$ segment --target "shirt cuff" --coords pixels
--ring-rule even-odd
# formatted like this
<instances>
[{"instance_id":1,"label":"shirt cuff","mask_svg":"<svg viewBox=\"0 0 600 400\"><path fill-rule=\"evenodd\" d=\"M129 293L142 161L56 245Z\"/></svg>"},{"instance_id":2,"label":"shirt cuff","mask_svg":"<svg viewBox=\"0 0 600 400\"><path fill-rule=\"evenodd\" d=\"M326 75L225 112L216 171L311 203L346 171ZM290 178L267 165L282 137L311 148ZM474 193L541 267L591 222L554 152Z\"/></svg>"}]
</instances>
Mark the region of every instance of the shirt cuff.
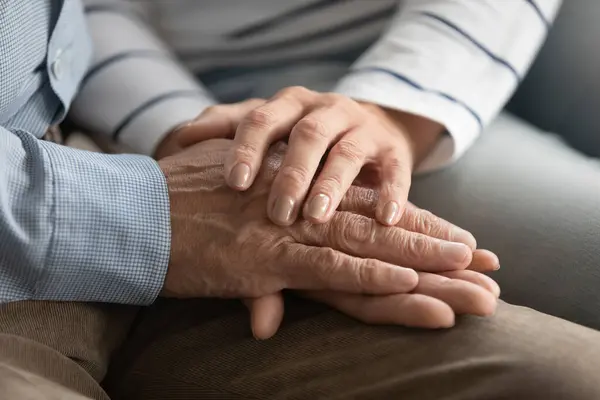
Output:
<instances>
[{"instance_id":1,"label":"shirt cuff","mask_svg":"<svg viewBox=\"0 0 600 400\"><path fill-rule=\"evenodd\" d=\"M170 216L168 192L165 177L155 161L148 157L135 155L105 155L67 148L42 142L42 147L51 166L52 186L54 201L53 218L54 228L44 270L36 288L36 300L49 299L63 301L83 301L146 305L153 302L162 288L166 274L170 253Z\"/></svg>"},{"instance_id":2,"label":"shirt cuff","mask_svg":"<svg viewBox=\"0 0 600 400\"><path fill-rule=\"evenodd\" d=\"M137 153L152 156L160 142L176 127L181 124L194 119L206 108L215 103L206 97L199 96L197 91L182 91L180 92L174 92L172 96L166 95L162 100L144 107L119 135L121 142Z\"/></svg>"},{"instance_id":3,"label":"shirt cuff","mask_svg":"<svg viewBox=\"0 0 600 400\"><path fill-rule=\"evenodd\" d=\"M461 103L443 94L421 87L410 80L393 72L380 69L355 70L339 82L334 91L358 100L373 103L388 108L406 112L430 119L443 125L448 131L449 135L442 137L436 146L414 172L429 172L446 166L457 160L473 143L481 131L481 122Z\"/></svg>"}]
</instances>

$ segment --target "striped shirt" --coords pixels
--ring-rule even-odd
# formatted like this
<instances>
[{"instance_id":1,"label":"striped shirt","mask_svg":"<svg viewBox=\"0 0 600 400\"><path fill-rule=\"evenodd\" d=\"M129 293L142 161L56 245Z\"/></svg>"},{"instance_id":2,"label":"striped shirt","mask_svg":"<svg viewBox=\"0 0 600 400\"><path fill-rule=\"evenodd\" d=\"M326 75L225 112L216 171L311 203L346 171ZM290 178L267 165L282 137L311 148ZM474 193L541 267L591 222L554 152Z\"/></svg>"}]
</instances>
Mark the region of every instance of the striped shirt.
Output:
<instances>
[{"instance_id":1,"label":"striped shirt","mask_svg":"<svg viewBox=\"0 0 600 400\"><path fill-rule=\"evenodd\" d=\"M112 135L134 151L149 154L169 128L200 113L203 108L219 100L220 94L208 91L218 76L231 76L233 70L260 70L309 62L347 61L349 66L332 89L353 98L416 114L442 123L450 134L442 140L421 166L424 171L444 166L460 157L503 106L524 76L542 42L560 6L560 0L204 0L135 1L117 0L85 0L90 32L96 45L92 67L83 82L80 95L74 105L73 114L78 121L90 129ZM249 85L248 79L241 77L234 86ZM194 75L207 78L205 82L198 82Z\"/></svg>"}]
</instances>

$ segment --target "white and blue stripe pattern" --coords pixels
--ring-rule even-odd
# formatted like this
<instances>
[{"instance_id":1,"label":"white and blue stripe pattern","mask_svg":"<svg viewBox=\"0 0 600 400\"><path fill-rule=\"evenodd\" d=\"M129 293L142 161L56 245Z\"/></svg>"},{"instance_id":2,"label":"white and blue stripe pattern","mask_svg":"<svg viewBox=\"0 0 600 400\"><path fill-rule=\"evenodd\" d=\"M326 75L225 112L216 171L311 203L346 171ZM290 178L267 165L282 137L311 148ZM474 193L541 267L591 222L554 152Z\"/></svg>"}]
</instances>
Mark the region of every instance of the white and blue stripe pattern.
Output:
<instances>
[{"instance_id":1,"label":"white and blue stripe pattern","mask_svg":"<svg viewBox=\"0 0 600 400\"><path fill-rule=\"evenodd\" d=\"M132 151L152 156L157 145L171 128L195 117L205 108L213 103L212 98L190 73L178 64L167 47L147 31L142 16L136 13L136 9L125 1L115 0L84 0L86 17L95 46L95 51L90 68L81 85L79 96L74 102L71 114L75 121L91 131L104 134L123 144Z\"/></svg>"},{"instance_id":2,"label":"white and blue stripe pattern","mask_svg":"<svg viewBox=\"0 0 600 400\"><path fill-rule=\"evenodd\" d=\"M247 0L232 7L224 0L150 0L142 2L131 0L86 0L91 31L98 49L91 71L74 106L74 116L89 128L109 135L139 152L149 154L167 129L193 117L215 101L214 97L176 62L171 52L197 75L214 79L205 83L212 88L241 88L237 92L215 93L228 101L241 100L244 93L252 93L252 84L247 77L263 69L266 75L281 68L293 76L293 66L348 63L348 55L368 49L332 89L354 98L419 115L443 123L449 134L421 167L425 170L441 167L457 159L467 150L482 130L498 113L525 75L558 10L560 0L291 0Z\"/></svg>"},{"instance_id":3,"label":"white and blue stripe pattern","mask_svg":"<svg viewBox=\"0 0 600 400\"><path fill-rule=\"evenodd\" d=\"M457 159L467 150L482 130L498 113L525 75L548 31L548 24L557 13L560 0L508 0L504 1L490 0L469 1L455 0L405 0L386 33L358 61L338 86L337 91L359 99L410 112L443 123L450 136L443 139L431 155L421 166L421 170L429 170L443 166Z\"/></svg>"}]
</instances>

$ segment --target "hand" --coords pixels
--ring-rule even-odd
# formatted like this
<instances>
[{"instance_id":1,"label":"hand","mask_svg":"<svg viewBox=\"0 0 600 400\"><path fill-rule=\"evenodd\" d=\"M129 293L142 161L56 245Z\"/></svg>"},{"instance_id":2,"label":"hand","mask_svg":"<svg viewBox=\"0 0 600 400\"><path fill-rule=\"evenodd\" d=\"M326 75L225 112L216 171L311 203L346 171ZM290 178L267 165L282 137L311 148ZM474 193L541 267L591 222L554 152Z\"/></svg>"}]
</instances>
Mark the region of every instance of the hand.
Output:
<instances>
[{"instance_id":1,"label":"hand","mask_svg":"<svg viewBox=\"0 0 600 400\"><path fill-rule=\"evenodd\" d=\"M489 277L481 273L497 270L500 265L497 256L486 250L475 250L468 270L451 271L434 274L430 273L419 273L419 284L410 294L394 294L386 296L369 296L328 291L305 291L300 294L311 299L325 303L363 322L375 324L393 324L424 328L440 328L453 326L456 314L470 314L484 316L492 314L495 310L500 290L497 284ZM448 239L462 241L470 246L476 247L471 235L453 235L459 228L427 211L415 207L407 202L407 208L397 226L412 231L443 239ZM251 325L254 336L260 339L267 339L276 333L283 317L284 304L281 292L257 299L249 299L244 301L251 314ZM361 188L356 190L356 195L343 199L342 206L365 215L371 215L374 211L375 195L371 190Z\"/></svg>"},{"instance_id":2,"label":"hand","mask_svg":"<svg viewBox=\"0 0 600 400\"><path fill-rule=\"evenodd\" d=\"M273 143L288 137L289 150L273 185L268 203L268 215L273 222L285 226L293 223L303 207L303 217L314 223L323 223L331 218L343 196L361 172L361 182L378 189L380 202L377 207L376 217L382 224L395 225L399 220L408 196L413 166L435 143L443 130L441 125L415 116L383 109L376 105L357 102L341 95L315 92L299 87L285 89L266 102L257 100L211 108L192 125L183 136L185 142L194 141L196 128L217 131L234 136L234 146L225 164L225 175L228 183L233 189L246 190L254 182L268 148ZM323 158L325 162L317 176Z\"/></svg>"},{"instance_id":3,"label":"hand","mask_svg":"<svg viewBox=\"0 0 600 400\"><path fill-rule=\"evenodd\" d=\"M167 132L154 151L153 158L157 160L161 160L163 158L174 155L184 150L184 148L180 142L179 135L193 122L189 121L185 121L171 129L169 132ZM196 143L190 143L191 145ZM203 140L199 140L199 142Z\"/></svg>"},{"instance_id":4,"label":"hand","mask_svg":"<svg viewBox=\"0 0 600 400\"><path fill-rule=\"evenodd\" d=\"M162 295L178 297L215 297L254 298L279 292L284 289L331 290L353 293L386 294L405 293L413 290L417 283L417 273L409 268L416 267L423 271L437 272L465 269L472 261L472 252L469 246L451 241L455 235L464 237L470 235L462 230L451 230L445 240L395 227L384 227L367 217L355 214L343 204L327 224L315 225L303 220L286 227L275 226L268 221L265 211L267 196L284 156L283 145L274 146L266 158L252 188L242 193L231 191L223 182L223 163L232 145L229 140L214 140L195 145L176 155L162 159L159 163L166 177L171 205L172 245L170 262ZM348 191L348 205L361 204L360 189Z\"/></svg>"},{"instance_id":5,"label":"hand","mask_svg":"<svg viewBox=\"0 0 600 400\"><path fill-rule=\"evenodd\" d=\"M183 122L171 129L163 138L154 151L153 158L159 160L166 157L175 155L190 146L211 139L228 139L233 138L238 124L249 110L265 103L265 100L255 99L251 99L244 102L226 106L222 105L209 107L193 120ZM227 113L222 113L225 109Z\"/></svg>"},{"instance_id":6,"label":"hand","mask_svg":"<svg viewBox=\"0 0 600 400\"><path fill-rule=\"evenodd\" d=\"M497 306L497 302L500 292L499 286L489 277L481 273L469 270L463 270L436 274L428 273L419 273L419 283L413 292L409 294L402 294L375 296L369 296L358 294L350 294L330 291L300 292L303 296L326 304L352 317L369 324L389 324L432 329L453 327L456 315L467 314L482 316L489 316L493 314ZM271 316L272 325L261 327L268 333L277 329L276 322ZM272 297L268 296L263 301L263 307L266 312L266 301Z\"/></svg>"},{"instance_id":7,"label":"hand","mask_svg":"<svg viewBox=\"0 0 600 400\"><path fill-rule=\"evenodd\" d=\"M479 272L467 270L438 273L419 273L419 282L416 288L410 293L372 296L331 291L301 291L296 294L326 304L339 311L364 323L376 325L397 325L411 327L432 329L447 328L454 326L456 315L465 314L488 316L494 314L500 292L499 286L489 277ZM283 297L278 293L251 300L244 301L251 314L251 327L255 338L262 340L272 337L277 331L283 319L284 309Z\"/></svg>"}]
</instances>

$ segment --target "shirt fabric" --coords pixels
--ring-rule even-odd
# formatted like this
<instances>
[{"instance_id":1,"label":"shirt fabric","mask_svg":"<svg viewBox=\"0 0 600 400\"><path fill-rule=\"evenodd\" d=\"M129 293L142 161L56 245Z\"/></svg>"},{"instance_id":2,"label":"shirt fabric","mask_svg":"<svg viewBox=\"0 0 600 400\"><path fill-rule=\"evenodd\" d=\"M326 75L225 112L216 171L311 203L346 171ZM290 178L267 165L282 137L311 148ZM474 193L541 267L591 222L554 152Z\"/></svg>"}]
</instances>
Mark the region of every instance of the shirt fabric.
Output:
<instances>
[{"instance_id":1,"label":"shirt fabric","mask_svg":"<svg viewBox=\"0 0 600 400\"><path fill-rule=\"evenodd\" d=\"M334 89L348 96L427 117L443 124L449 132L423 164L422 170L434 169L456 160L473 142L484 126L496 115L524 75L557 12L561 0L288 0L172 0L168 1L82 0L0 0L0 187L0 301L35 299L90 301L148 304L157 296L166 274L170 248L169 200L164 177L150 155L169 129L197 115L217 100L193 74L208 76L223 69L261 67L338 58L366 49ZM76 122L88 130L107 135L140 155L102 155L76 150L39 140L49 125L60 122L68 110Z\"/></svg>"},{"instance_id":2,"label":"shirt fabric","mask_svg":"<svg viewBox=\"0 0 600 400\"><path fill-rule=\"evenodd\" d=\"M132 148L149 152L161 138L166 126L172 126L186 115L191 118L217 99L173 61L174 55L189 70L208 80L235 70L262 69L267 75L270 67L343 59L358 52L363 53L332 90L354 98L412 113L440 122L450 134L442 139L426 160L418 167L421 172L443 167L456 160L469 148L485 126L497 115L522 79L544 39L560 5L560 0L299 0L202 0L140 1L90 0L90 7L98 11L90 19L91 34L102 51L96 53L91 75L74 107L74 113L79 121L95 131L106 132ZM248 74L239 74L238 80L230 80L229 86L241 88L251 85ZM137 79L129 78L137 71L148 71ZM112 26L109 33L104 26Z\"/></svg>"},{"instance_id":3,"label":"shirt fabric","mask_svg":"<svg viewBox=\"0 0 600 400\"><path fill-rule=\"evenodd\" d=\"M74 0L0 0L0 179L0 301L35 300L94 301L139 304L151 304L162 287L169 256L170 225L168 196L164 175L150 157L132 155L104 155L77 150L39 140L49 126L62 120L89 65L92 49L81 4Z\"/></svg>"}]
</instances>

